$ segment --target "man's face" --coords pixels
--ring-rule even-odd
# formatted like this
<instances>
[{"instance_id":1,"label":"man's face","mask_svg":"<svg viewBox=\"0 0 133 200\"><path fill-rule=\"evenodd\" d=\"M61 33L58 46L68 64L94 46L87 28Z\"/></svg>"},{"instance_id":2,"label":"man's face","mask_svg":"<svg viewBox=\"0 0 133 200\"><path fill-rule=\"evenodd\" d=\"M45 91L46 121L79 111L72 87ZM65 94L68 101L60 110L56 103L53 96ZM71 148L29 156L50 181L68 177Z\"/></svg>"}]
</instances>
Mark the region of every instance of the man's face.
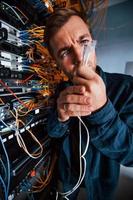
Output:
<instances>
[{"instance_id":1,"label":"man's face","mask_svg":"<svg viewBox=\"0 0 133 200\"><path fill-rule=\"evenodd\" d=\"M75 72L75 67L77 67L81 64L83 55L83 49L84 45L89 44L92 40L92 38L87 26L83 20L79 17L77 16L72 16L58 31L51 39L50 42L51 47L53 50L53 54L55 59L57 63L64 72L68 77L72 77L74 70ZM95 70L96 68L96 64L95 51L92 51L92 52L90 56L90 63L91 67Z\"/></svg>"}]
</instances>

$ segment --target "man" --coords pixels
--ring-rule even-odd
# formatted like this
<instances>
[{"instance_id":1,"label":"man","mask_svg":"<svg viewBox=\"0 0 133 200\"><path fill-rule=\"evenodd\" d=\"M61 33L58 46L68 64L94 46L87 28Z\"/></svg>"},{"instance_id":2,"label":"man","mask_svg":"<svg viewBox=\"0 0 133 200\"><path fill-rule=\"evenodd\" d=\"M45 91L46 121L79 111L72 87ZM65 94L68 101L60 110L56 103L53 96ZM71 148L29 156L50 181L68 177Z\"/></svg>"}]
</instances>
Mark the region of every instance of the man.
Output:
<instances>
[{"instance_id":1,"label":"man","mask_svg":"<svg viewBox=\"0 0 133 200\"><path fill-rule=\"evenodd\" d=\"M59 138L60 142L59 167L60 179L62 183L64 199L69 199L76 200L79 189L79 185L86 188L87 193L87 200L109 200L114 199L113 195L118 182L120 168L120 164L128 166L133 166L133 77L120 74L112 74L103 72L101 68L96 65L96 58L95 51L91 51L88 63L84 64L83 59L85 46L92 46L93 40L90 32L85 21L76 11L68 9L61 9L54 12L47 23L46 36L48 47L51 54L55 59L57 63L64 72L69 77L69 81L60 85L57 96L57 102L56 107L51 110L51 114L48 121L48 134L52 137ZM87 137L86 128L88 129L90 138L89 146L85 155L86 167L81 155L79 157L79 144L81 139L82 153L86 149ZM80 116L84 123L79 131L79 118L76 116ZM79 138L79 133L81 130L82 139ZM81 168L84 169L81 173ZM82 175L85 171L85 176ZM77 182L79 183L77 188Z\"/></svg>"}]
</instances>

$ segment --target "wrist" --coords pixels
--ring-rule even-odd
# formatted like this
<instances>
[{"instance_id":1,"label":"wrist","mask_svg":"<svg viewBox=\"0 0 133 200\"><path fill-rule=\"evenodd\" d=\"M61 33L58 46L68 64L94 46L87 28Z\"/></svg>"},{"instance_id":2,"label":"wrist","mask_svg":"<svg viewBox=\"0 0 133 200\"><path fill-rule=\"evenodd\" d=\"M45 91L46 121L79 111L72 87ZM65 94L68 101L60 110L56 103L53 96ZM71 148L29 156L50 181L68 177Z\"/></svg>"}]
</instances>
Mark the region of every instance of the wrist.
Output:
<instances>
[{"instance_id":1,"label":"wrist","mask_svg":"<svg viewBox=\"0 0 133 200\"><path fill-rule=\"evenodd\" d=\"M61 122L65 122L69 120L69 117L63 118L62 118L58 116L58 121Z\"/></svg>"}]
</instances>

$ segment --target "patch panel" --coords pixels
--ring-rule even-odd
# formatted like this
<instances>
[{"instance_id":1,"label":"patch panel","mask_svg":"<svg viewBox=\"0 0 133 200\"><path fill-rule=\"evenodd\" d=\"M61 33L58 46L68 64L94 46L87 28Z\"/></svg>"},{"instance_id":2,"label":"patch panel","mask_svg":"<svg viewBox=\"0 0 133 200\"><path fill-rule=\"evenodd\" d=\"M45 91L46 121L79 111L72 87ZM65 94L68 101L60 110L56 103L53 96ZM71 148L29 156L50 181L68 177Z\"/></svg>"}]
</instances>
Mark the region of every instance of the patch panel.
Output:
<instances>
[{"instance_id":1,"label":"patch panel","mask_svg":"<svg viewBox=\"0 0 133 200\"><path fill-rule=\"evenodd\" d=\"M2 20L0 20L0 24L1 28L5 28L8 32L9 33L17 37L18 32L18 28L17 30L14 26L12 26L4 21Z\"/></svg>"},{"instance_id":2,"label":"patch panel","mask_svg":"<svg viewBox=\"0 0 133 200\"><path fill-rule=\"evenodd\" d=\"M18 71L22 71L22 65L23 57L15 54L3 51L0 51L0 64L11 69L12 70Z\"/></svg>"},{"instance_id":3,"label":"patch panel","mask_svg":"<svg viewBox=\"0 0 133 200\"><path fill-rule=\"evenodd\" d=\"M17 46L21 46L22 44L21 38L20 40L19 37L19 30L7 23L1 20L0 21L0 28L4 30L5 34L6 37L2 40L7 40L7 42Z\"/></svg>"},{"instance_id":4,"label":"patch panel","mask_svg":"<svg viewBox=\"0 0 133 200\"><path fill-rule=\"evenodd\" d=\"M9 43L5 41L6 42L1 42L0 49L0 50L12 53L18 55L20 55L21 57L22 53L22 48Z\"/></svg>"},{"instance_id":5,"label":"patch panel","mask_svg":"<svg viewBox=\"0 0 133 200\"><path fill-rule=\"evenodd\" d=\"M1 174L3 180L2 192L0 189L0 199L7 200L21 199L25 199L30 193L34 194L35 200L40 200L40 191L38 191L39 194L37 198L32 187L38 184L36 180L40 177L47 180L49 177L49 170L54 171L51 167L54 163L54 155L52 149L53 144L46 131L47 121L47 116L49 107L47 101L49 94L48 92L49 88L49 82L45 83L32 66L36 62L41 62L44 56L40 57L40 53L37 48L35 54L33 57L36 59L31 60L27 53L28 50L34 46L35 37L31 46L29 41L28 46L24 37L20 38L20 33L24 33L23 30L27 30L32 27L31 24L26 24L29 20L27 16L20 11L19 5L24 3L10 0L0 2L0 30L3 29L0 33L0 140L1 138L0 145L1 158L4 164L7 179L4 177L4 173ZM48 190L44 187L42 192L46 199L50 200L49 196L51 188L51 185ZM41 43L38 48L41 48ZM44 194L48 193L48 196ZM28 39L30 40L31 35ZM47 63L47 68L49 67Z\"/></svg>"}]
</instances>

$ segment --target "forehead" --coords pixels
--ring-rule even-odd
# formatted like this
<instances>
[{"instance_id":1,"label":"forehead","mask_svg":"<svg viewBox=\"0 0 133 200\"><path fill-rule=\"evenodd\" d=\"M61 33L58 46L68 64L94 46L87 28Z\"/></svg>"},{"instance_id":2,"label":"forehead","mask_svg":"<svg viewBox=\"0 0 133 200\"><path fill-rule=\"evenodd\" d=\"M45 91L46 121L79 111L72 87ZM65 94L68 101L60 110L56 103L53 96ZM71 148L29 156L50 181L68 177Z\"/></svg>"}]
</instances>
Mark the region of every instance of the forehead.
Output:
<instances>
[{"instance_id":1,"label":"forehead","mask_svg":"<svg viewBox=\"0 0 133 200\"><path fill-rule=\"evenodd\" d=\"M57 32L51 39L50 42L51 47L53 48L57 47L55 48L60 48L66 45L71 45L68 43L71 43L75 41L73 40L78 40L81 36L87 34L91 37L87 24L79 17L77 16L72 16Z\"/></svg>"}]
</instances>

